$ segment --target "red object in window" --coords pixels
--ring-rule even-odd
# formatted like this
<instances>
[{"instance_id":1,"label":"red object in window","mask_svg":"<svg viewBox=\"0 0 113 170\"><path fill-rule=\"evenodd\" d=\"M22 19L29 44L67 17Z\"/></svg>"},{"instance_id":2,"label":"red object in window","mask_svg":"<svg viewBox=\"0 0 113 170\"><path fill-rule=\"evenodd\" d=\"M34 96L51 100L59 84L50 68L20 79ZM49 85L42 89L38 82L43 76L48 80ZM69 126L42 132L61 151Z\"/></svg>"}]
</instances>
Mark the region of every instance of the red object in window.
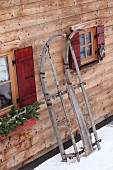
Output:
<instances>
[{"instance_id":1,"label":"red object in window","mask_svg":"<svg viewBox=\"0 0 113 170\"><path fill-rule=\"evenodd\" d=\"M30 105L37 101L36 92L35 78L34 71L33 53L33 51L31 45L30 47L28 47L21 49L15 51L16 64L17 72L18 87L19 89L20 105L21 107L25 106Z\"/></svg>"},{"instance_id":2,"label":"red object in window","mask_svg":"<svg viewBox=\"0 0 113 170\"><path fill-rule=\"evenodd\" d=\"M29 121L22 126L19 126L17 130L13 132L12 130L12 133L4 137L3 138L0 134L0 140L3 140L9 137L10 136L14 135L14 134L19 132L27 128L32 126L32 125L36 124L36 118L32 118L28 120Z\"/></svg>"},{"instance_id":3,"label":"red object in window","mask_svg":"<svg viewBox=\"0 0 113 170\"><path fill-rule=\"evenodd\" d=\"M105 58L105 52L104 45L105 47L104 33L104 25L101 25L97 26L97 41L98 49L97 47L98 51L98 57L99 59L103 59L104 56Z\"/></svg>"},{"instance_id":4,"label":"red object in window","mask_svg":"<svg viewBox=\"0 0 113 170\"><path fill-rule=\"evenodd\" d=\"M81 62L80 53L80 46L79 33L77 33L72 37L71 42L71 44L74 50L74 51L77 61L79 68L81 66ZM70 69L75 69L74 63L72 57L71 52L69 52L69 63Z\"/></svg>"}]
</instances>

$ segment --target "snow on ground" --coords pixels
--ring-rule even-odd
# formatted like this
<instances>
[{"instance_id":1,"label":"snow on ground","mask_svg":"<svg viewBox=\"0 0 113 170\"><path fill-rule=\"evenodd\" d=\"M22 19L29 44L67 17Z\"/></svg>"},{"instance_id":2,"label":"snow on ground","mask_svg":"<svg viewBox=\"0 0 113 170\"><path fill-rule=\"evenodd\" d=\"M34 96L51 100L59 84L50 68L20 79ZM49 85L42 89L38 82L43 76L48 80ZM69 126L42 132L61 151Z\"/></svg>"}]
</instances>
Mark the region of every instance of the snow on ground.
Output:
<instances>
[{"instance_id":1,"label":"snow on ground","mask_svg":"<svg viewBox=\"0 0 113 170\"><path fill-rule=\"evenodd\" d=\"M78 163L75 158L71 160L68 160L68 162L61 162L61 158L60 154L58 154L55 156L46 161L40 165L36 168L33 170L113 170L113 127L111 127L108 125L99 130L98 133L99 139L102 139L101 145L101 149L100 151L96 150L89 156L87 157L81 157L81 161ZM71 146L70 148L66 150L66 153L71 151L71 153L73 152L73 148ZM79 141L78 145L81 145Z\"/></svg>"}]
</instances>

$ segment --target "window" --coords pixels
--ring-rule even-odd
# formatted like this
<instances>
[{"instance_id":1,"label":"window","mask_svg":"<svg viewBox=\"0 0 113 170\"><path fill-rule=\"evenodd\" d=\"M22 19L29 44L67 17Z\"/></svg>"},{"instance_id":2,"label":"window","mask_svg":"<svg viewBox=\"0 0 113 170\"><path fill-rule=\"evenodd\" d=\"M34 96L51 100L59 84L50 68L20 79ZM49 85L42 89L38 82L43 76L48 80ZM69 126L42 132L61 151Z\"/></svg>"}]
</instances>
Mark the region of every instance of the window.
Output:
<instances>
[{"instance_id":1,"label":"window","mask_svg":"<svg viewBox=\"0 0 113 170\"><path fill-rule=\"evenodd\" d=\"M23 49L15 50L15 52L6 53L1 55L0 53L0 115L4 114L6 112L10 109L13 104L15 104L21 107L26 106L32 104L37 101L36 91L35 78L34 70L33 53L32 46L24 48Z\"/></svg>"},{"instance_id":2,"label":"window","mask_svg":"<svg viewBox=\"0 0 113 170\"><path fill-rule=\"evenodd\" d=\"M12 101L12 97L11 86L11 82L9 73L8 58L9 57L3 57L5 58L0 58L0 109L1 109L7 106L11 105Z\"/></svg>"},{"instance_id":3,"label":"window","mask_svg":"<svg viewBox=\"0 0 113 170\"><path fill-rule=\"evenodd\" d=\"M97 49L97 43L96 38L94 38L95 33L96 35L96 28L94 27L86 30L88 31L86 32L80 32L79 35L80 47L80 51L81 65L83 65L91 62L97 59L97 54L95 52Z\"/></svg>"},{"instance_id":4,"label":"window","mask_svg":"<svg viewBox=\"0 0 113 170\"><path fill-rule=\"evenodd\" d=\"M5 54L0 56L0 114L2 109L3 112L5 108L9 107L13 104L16 104L16 99L18 96L17 84L16 77L16 71L15 67L12 66L12 62L14 55L11 53L7 53Z\"/></svg>"},{"instance_id":5,"label":"window","mask_svg":"<svg viewBox=\"0 0 113 170\"><path fill-rule=\"evenodd\" d=\"M81 31L73 36L71 40L72 47L73 47L75 54L79 67L80 67L84 65L88 64L94 61L101 59L105 56L104 43L104 27L105 26L101 25L100 26L88 28L87 30L83 31ZM71 69L75 69L71 54L70 52L69 59L69 64Z\"/></svg>"}]
</instances>

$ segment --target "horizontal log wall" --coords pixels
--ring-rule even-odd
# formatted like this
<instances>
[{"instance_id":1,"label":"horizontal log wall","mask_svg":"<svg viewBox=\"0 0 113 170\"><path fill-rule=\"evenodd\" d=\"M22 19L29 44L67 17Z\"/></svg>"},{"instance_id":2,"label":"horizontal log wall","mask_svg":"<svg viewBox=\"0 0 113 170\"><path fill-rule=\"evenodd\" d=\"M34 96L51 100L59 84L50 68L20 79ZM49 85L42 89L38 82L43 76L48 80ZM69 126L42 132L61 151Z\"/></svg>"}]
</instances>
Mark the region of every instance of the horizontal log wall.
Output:
<instances>
[{"instance_id":1,"label":"horizontal log wall","mask_svg":"<svg viewBox=\"0 0 113 170\"><path fill-rule=\"evenodd\" d=\"M44 100L43 96L41 84L39 75L40 61L41 53L44 45L48 38L55 34L60 33L70 33L70 27L77 24L99 19L101 23L105 26L105 39L106 57L96 65L81 70L82 75L83 79L86 83L86 88L95 122L97 123L113 113L113 89L112 91L113 86L113 52L113 0L52 0L0 0L0 45L6 44L14 41L14 42L19 40L19 48L27 47L32 44L34 53L34 59L36 80L37 94L37 98L40 100ZM0 169L3 170L16 169L29 162L39 157L50 150L56 147L57 144L47 109L45 104L41 109L41 114L40 119L37 124L23 131L0 142ZM63 59L66 40L64 39L57 39L51 45L50 49L57 72L59 80L61 85L61 89L65 89L65 83L63 63ZM52 78L52 74L48 60L46 62L46 71L47 85L48 89L51 93L55 93L54 82ZM57 117L59 125L63 123L65 120L62 109L59 99L55 99L57 100L53 101L55 113ZM88 118L86 109L82 94L80 89L76 90L79 102L88 121ZM71 115L71 120L73 124L73 128L76 135L77 128L76 124L73 120L73 114L69 103L66 94L64 98L69 111ZM66 128L65 130L61 130L62 139L67 140L69 136L69 133ZM73 82L78 82L75 71L71 71L71 75ZM2 53L2 48L0 48L0 53Z\"/></svg>"}]
</instances>

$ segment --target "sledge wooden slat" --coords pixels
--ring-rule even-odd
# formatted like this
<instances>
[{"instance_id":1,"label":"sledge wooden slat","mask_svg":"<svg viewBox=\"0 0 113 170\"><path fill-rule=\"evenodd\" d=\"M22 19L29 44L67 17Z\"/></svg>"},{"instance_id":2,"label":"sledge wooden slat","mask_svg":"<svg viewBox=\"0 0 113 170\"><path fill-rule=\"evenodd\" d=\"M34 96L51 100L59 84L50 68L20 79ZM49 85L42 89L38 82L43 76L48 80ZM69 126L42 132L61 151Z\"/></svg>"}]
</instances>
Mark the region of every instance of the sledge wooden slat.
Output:
<instances>
[{"instance_id":1,"label":"sledge wooden slat","mask_svg":"<svg viewBox=\"0 0 113 170\"><path fill-rule=\"evenodd\" d=\"M61 33L65 33L69 34L70 26L80 24L84 26L81 28L87 28L99 25L104 24L105 32L106 58L97 64L82 70L81 71L83 78L86 83L86 88L88 91L88 96L90 97L90 101L92 105L92 110L95 121L97 121L97 118L106 116L107 113L113 113L113 103L112 92L113 82L112 84L113 72L112 66L113 62L112 56L113 46L113 40L112 36L113 32L113 0L105 1L99 0L97 4L95 0L69 1L65 0L65 1L50 0L46 1L32 0L22 0L20 4L20 0L11 1L11 0L6 1L2 0L0 2L1 11L0 9L1 17L0 42L1 44L9 42L20 39L19 48L30 46L32 43L33 48L35 68L36 81L38 96L38 100L43 100L42 89L40 84L39 71L40 59L40 55L42 51L43 46L47 39L54 34ZM2 157L0 169L19 169L19 165L24 165L29 162L32 161L49 150L56 146L54 141L51 139L48 145L48 133L45 133L45 129L52 129L50 121L48 122L49 118L47 108L45 111L41 112L41 116L44 118L34 126L33 125L33 130L24 130L24 133L22 132L21 136L17 134L10 137L10 141L7 140L1 141L0 149L4 152L4 160ZM55 65L58 71L59 75L59 81L64 83L64 66L62 62L62 68L56 64L58 63L57 59L60 58L63 62L63 54L64 48L65 42L63 42L60 47L56 43L52 52L55 57ZM76 78L76 71L70 70L73 81L73 83L77 83ZM79 95L80 102L82 102L82 97L78 88L77 91L77 95ZM36 147L33 143L31 147L31 142L32 136L36 142ZM44 148L40 147L41 146L37 137L37 133L39 138ZM49 84L49 90L54 88L54 82L51 87ZM48 68L48 77L51 77L50 73L50 68ZM28 150L28 145L26 145L27 140L30 144L29 151ZM68 136L67 133L61 138L66 138L66 140ZM104 97L104 101L100 99L99 95ZM55 109L59 111L58 106L59 105L55 105ZM106 84L107 87L103 89L103 84ZM45 141L43 141L43 134L45 134ZM26 147L22 150L22 145L24 148L24 142ZM89 22L95 21L93 25ZM104 104L108 101L109 105ZM10 148L10 152L8 152L8 147ZM37 148L37 152L35 155L34 150L36 151ZM87 24L83 25L85 21ZM64 121L62 117L61 122ZM59 112L63 115L62 111ZM53 90L53 95L55 92ZM20 146L20 141L22 143ZM96 21L99 19L99 22ZM8 154L8 157L5 155ZM7 48L5 45L5 49ZM111 89L108 91L107 89Z\"/></svg>"},{"instance_id":2,"label":"sledge wooden slat","mask_svg":"<svg viewBox=\"0 0 113 170\"><path fill-rule=\"evenodd\" d=\"M20 101L20 105L21 107L25 106L30 105L37 101L36 92L35 79L34 68L33 55L33 51L31 46L29 47L27 47L23 49L17 50L15 52L16 63L17 73L18 84Z\"/></svg>"}]
</instances>

